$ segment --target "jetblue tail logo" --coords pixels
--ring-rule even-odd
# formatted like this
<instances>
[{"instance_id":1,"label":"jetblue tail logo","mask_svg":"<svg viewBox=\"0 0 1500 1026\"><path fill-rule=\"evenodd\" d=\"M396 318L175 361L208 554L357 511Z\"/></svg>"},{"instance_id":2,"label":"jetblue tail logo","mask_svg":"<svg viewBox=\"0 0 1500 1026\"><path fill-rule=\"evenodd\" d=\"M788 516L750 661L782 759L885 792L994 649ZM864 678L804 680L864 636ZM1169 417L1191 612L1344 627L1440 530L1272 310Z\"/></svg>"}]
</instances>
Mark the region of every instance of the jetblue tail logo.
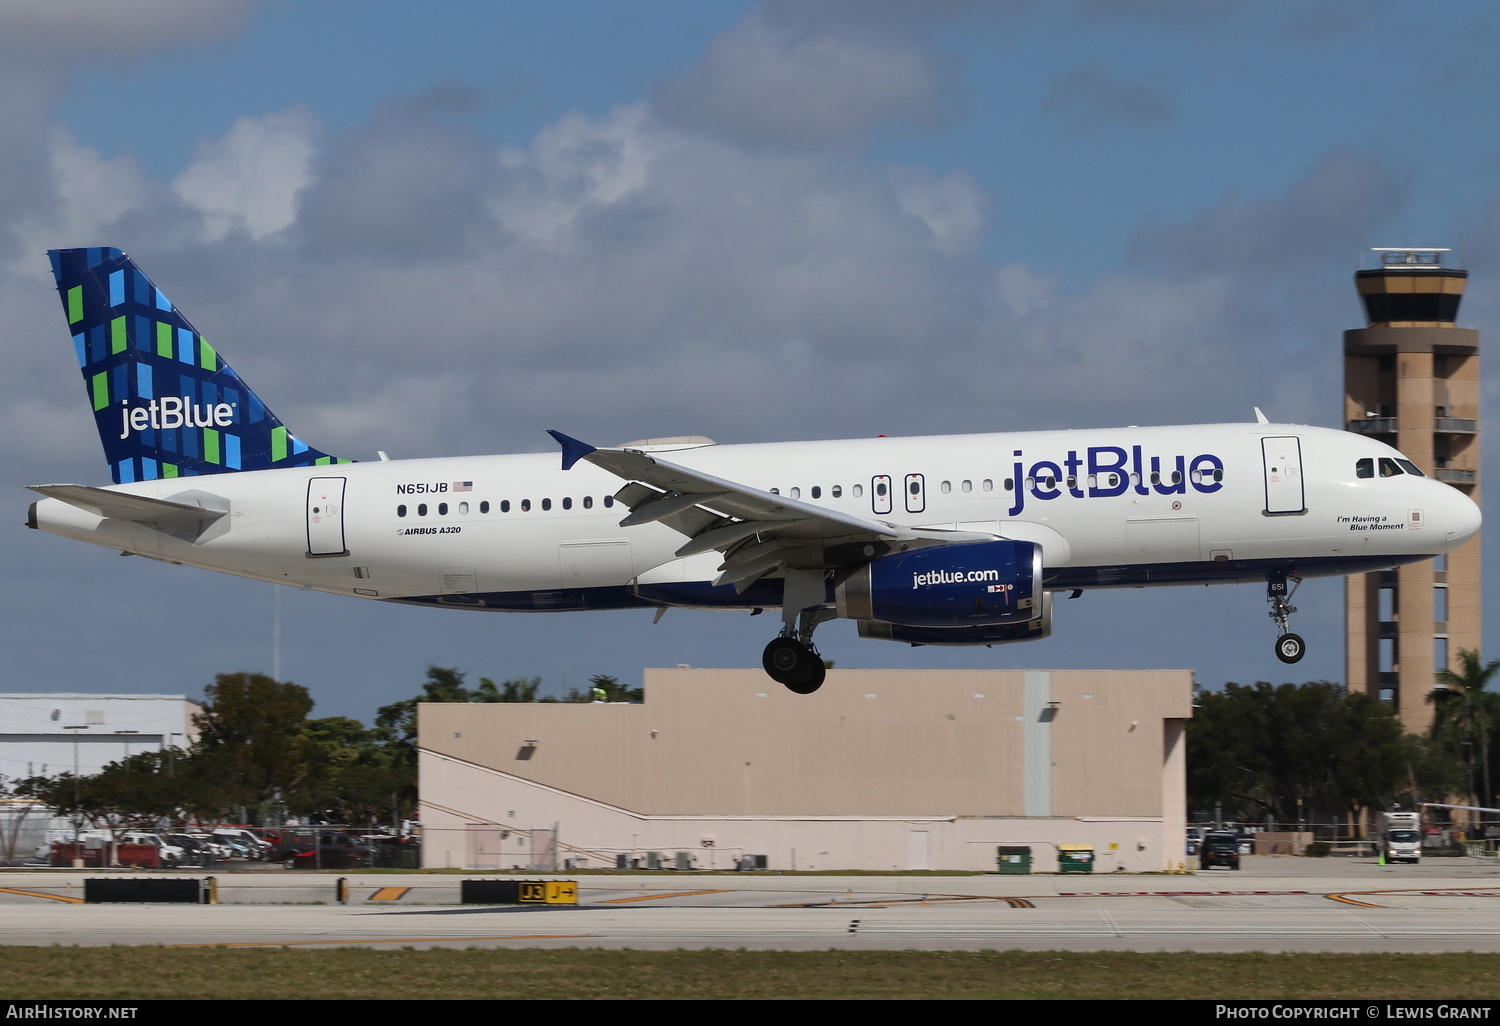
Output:
<instances>
[{"instance_id":1,"label":"jetblue tail logo","mask_svg":"<svg viewBox=\"0 0 1500 1026\"><path fill-rule=\"evenodd\" d=\"M139 268L117 248L86 248L48 252L105 452L115 483L240 471L348 462L313 449L292 435Z\"/></svg>"}]
</instances>

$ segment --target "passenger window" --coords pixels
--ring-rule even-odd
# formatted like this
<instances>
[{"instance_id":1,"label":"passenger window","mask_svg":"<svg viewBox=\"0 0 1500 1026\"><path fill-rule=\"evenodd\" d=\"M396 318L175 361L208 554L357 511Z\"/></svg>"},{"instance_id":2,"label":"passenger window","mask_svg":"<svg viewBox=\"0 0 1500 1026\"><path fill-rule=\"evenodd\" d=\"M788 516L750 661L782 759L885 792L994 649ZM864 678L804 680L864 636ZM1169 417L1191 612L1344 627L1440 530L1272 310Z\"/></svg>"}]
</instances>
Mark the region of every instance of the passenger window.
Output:
<instances>
[{"instance_id":1,"label":"passenger window","mask_svg":"<svg viewBox=\"0 0 1500 1026\"><path fill-rule=\"evenodd\" d=\"M812 486L810 490L810 498L817 499L821 497L821 486Z\"/></svg>"},{"instance_id":2,"label":"passenger window","mask_svg":"<svg viewBox=\"0 0 1500 1026\"><path fill-rule=\"evenodd\" d=\"M487 500L480 502L480 514L487 514L490 510L490 504Z\"/></svg>"},{"instance_id":3,"label":"passenger window","mask_svg":"<svg viewBox=\"0 0 1500 1026\"><path fill-rule=\"evenodd\" d=\"M438 514L445 517L448 513L449 508L447 503L440 503L438 507Z\"/></svg>"},{"instance_id":4,"label":"passenger window","mask_svg":"<svg viewBox=\"0 0 1500 1026\"><path fill-rule=\"evenodd\" d=\"M591 509L593 506L593 501L591 496L585 496L583 499L583 509Z\"/></svg>"},{"instance_id":5,"label":"passenger window","mask_svg":"<svg viewBox=\"0 0 1500 1026\"><path fill-rule=\"evenodd\" d=\"M614 504L614 500L613 496L605 496L603 499L603 504L605 508L611 508Z\"/></svg>"},{"instance_id":6,"label":"passenger window","mask_svg":"<svg viewBox=\"0 0 1500 1026\"><path fill-rule=\"evenodd\" d=\"M834 485L831 489L831 497L836 498L840 498L842 495L842 487L839 485Z\"/></svg>"},{"instance_id":7,"label":"passenger window","mask_svg":"<svg viewBox=\"0 0 1500 1026\"><path fill-rule=\"evenodd\" d=\"M863 484L856 484L852 486L852 495L856 498L862 497L863 493Z\"/></svg>"},{"instance_id":8,"label":"passenger window","mask_svg":"<svg viewBox=\"0 0 1500 1026\"><path fill-rule=\"evenodd\" d=\"M520 511L525 512L529 512L531 509L531 501L529 498L521 500L520 505Z\"/></svg>"},{"instance_id":9,"label":"passenger window","mask_svg":"<svg viewBox=\"0 0 1500 1026\"><path fill-rule=\"evenodd\" d=\"M961 484L961 490L965 493L970 493L972 490L972 482L969 480L964 480Z\"/></svg>"},{"instance_id":10,"label":"passenger window","mask_svg":"<svg viewBox=\"0 0 1500 1026\"><path fill-rule=\"evenodd\" d=\"M985 479L982 483L982 489L986 492L992 491L993 487L993 483L991 479Z\"/></svg>"},{"instance_id":11,"label":"passenger window","mask_svg":"<svg viewBox=\"0 0 1500 1026\"><path fill-rule=\"evenodd\" d=\"M800 487L793 486L790 490L790 497L794 499L799 499L801 494Z\"/></svg>"},{"instance_id":12,"label":"passenger window","mask_svg":"<svg viewBox=\"0 0 1500 1026\"><path fill-rule=\"evenodd\" d=\"M565 510L571 509L572 505L572 501L571 497L564 497L562 500L562 508Z\"/></svg>"},{"instance_id":13,"label":"passenger window","mask_svg":"<svg viewBox=\"0 0 1500 1026\"><path fill-rule=\"evenodd\" d=\"M951 493L951 482L945 480L940 483L940 489L942 493L947 494Z\"/></svg>"},{"instance_id":14,"label":"passenger window","mask_svg":"<svg viewBox=\"0 0 1500 1026\"><path fill-rule=\"evenodd\" d=\"M552 500L549 498L544 498L541 503L541 508L545 511L550 511L552 504Z\"/></svg>"},{"instance_id":15,"label":"passenger window","mask_svg":"<svg viewBox=\"0 0 1500 1026\"><path fill-rule=\"evenodd\" d=\"M427 504L418 504L417 511L418 516L423 517L427 515Z\"/></svg>"},{"instance_id":16,"label":"passenger window","mask_svg":"<svg viewBox=\"0 0 1500 1026\"><path fill-rule=\"evenodd\" d=\"M404 518L407 514L407 507L403 504L397 506L397 517Z\"/></svg>"}]
</instances>

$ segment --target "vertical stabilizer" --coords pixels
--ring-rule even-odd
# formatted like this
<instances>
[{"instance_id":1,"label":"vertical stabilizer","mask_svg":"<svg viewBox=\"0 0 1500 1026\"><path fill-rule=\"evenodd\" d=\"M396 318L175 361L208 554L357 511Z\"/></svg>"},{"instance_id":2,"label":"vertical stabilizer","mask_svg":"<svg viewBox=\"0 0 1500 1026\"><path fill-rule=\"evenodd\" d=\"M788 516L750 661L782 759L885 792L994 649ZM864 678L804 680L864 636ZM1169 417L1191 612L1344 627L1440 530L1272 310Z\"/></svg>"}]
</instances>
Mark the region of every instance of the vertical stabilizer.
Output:
<instances>
[{"instance_id":1,"label":"vertical stabilizer","mask_svg":"<svg viewBox=\"0 0 1500 1026\"><path fill-rule=\"evenodd\" d=\"M107 460L116 483L242 471L351 462L315 450L292 435L146 275L118 248L95 247L49 251L52 267Z\"/></svg>"}]
</instances>

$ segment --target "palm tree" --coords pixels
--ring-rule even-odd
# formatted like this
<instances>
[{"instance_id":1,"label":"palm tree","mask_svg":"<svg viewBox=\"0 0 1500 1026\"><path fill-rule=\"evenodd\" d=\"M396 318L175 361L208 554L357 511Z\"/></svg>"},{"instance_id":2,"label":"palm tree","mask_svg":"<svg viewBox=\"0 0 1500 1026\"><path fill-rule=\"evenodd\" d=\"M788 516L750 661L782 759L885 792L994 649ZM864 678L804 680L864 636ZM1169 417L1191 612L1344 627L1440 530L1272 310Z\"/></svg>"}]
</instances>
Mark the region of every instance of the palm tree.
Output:
<instances>
[{"instance_id":1,"label":"palm tree","mask_svg":"<svg viewBox=\"0 0 1500 1026\"><path fill-rule=\"evenodd\" d=\"M1459 672L1445 669L1436 674L1437 686L1428 698L1437 705L1439 712L1432 725L1433 736L1444 730L1445 723L1462 743L1470 745L1470 791L1473 792L1472 745L1477 736L1485 802L1493 801L1488 752L1488 721L1486 707L1494 704L1496 695L1487 690L1488 684L1500 671L1500 659L1484 664L1476 650L1462 650L1458 652Z\"/></svg>"}]
</instances>

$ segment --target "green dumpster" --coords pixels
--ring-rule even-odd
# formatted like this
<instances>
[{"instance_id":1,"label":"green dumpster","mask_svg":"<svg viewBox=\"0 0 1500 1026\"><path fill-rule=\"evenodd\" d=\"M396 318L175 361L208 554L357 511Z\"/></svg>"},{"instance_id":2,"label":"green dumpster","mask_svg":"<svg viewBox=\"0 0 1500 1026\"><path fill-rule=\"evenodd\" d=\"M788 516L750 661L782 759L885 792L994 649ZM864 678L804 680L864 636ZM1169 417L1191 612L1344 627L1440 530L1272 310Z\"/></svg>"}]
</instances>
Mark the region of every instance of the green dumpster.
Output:
<instances>
[{"instance_id":1,"label":"green dumpster","mask_svg":"<svg viewBox=\"0 0 1500 1026\"><path fill-rule=\"evenodd\" d=\"M1059 845L1059 873L1092 873L1094 861L1094 850L1092 846L1082 845Z\"/></svg>"},{"instance_id":2,"label":"green dumpster","mask_svg":"<svg viewBox=\"0 0 1500 1026\"><path fill-rule=\"evenodd\" d=\"M999 846L997 850L997 873L1004 875L1026 875L1031 873L1031 848L1026 846Z\"/></svg>"}]
</instances>

